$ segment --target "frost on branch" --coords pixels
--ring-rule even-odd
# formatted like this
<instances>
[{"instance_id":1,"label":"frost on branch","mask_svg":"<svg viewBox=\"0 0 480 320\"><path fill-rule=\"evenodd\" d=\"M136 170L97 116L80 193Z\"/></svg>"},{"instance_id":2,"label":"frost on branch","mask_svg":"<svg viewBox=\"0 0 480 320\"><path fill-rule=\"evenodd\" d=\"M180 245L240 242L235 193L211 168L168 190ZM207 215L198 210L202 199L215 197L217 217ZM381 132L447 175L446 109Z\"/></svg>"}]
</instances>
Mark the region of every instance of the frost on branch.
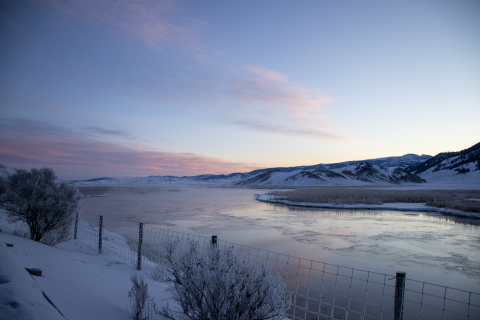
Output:
<instances>
[{"instance_id":1,"label":"frost on branch","mask_svg":"<svg viewBox=\"0 0 480 320\"><path fill-rule=\"evenodd\" d=\"M155 305L153 302L153 298L150 297L148 293L148 284L144 280L143 276L139 276L136 274L132 274L130 278L132 285L132 289L128 292L128 296L130 299L130 308L128 311L130 315L133 320L144 320L149 319L148 308L149 303L153 303L153 309L155 309Z\"/></svg>"},{"instance_id":2,"label":"frost on branch","mask_svg":"<svg viewBox=\"0 0 480 320\"><path fill-rule=\"evenodd\" d=\"M157 274L160 282L167 283L168 290L173 294L173 300L178 303L181 309L174 312L166 307L156 313L168 319L175 319L174 313L178 314L180 319L235 319L239 320L254 319L270 319L274 320L285 319L285 312L291 306L290 296L285 296L285 283L279 275L271 273L271 269L267 266L256 267L253 263L243 261L239 254L235 254L232 248L220 248L214 245L201 246L198 242L190 241L186 248L181 248L181 243L177 240L170 239L163 244L167 263Z\"/></svg>"}]
</instances>

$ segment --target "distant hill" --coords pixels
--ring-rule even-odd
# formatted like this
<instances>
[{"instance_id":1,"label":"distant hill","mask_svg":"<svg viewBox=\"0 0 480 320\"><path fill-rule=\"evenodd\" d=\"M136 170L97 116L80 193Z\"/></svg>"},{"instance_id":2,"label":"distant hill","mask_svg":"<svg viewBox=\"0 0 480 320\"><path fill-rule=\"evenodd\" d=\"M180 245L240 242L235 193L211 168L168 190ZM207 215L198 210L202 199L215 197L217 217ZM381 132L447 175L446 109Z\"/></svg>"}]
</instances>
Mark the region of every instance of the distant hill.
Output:
<instances>
[{"instance_id":1,"label":"distant hill","mask_svg":"<svg viewBox=\"0 0 480 320\"><path fill-rule=\"evenodd\" d=\"M206 174L194 176L153 176L133 178L122 178L104 177L85 180L75 180L69 181L79 185L150 185L195 184L225 186L317 186L344 185L348 186L386 184L415 184L426 183L455 184L459 185L468 184L480 184L480 142L467 149L455 152L443 152L433 157L429 155L406 154L402 156L350 161L327 164L318 164L310 166L281 167L260 169L244 173L236 173L216 175L212 174ZM0 175L7 176L15 172L15 168L7 167L0 164Z\"/></svg>"},{"instance_id":2,"label":"distant hill","mask_svg":"<svg viewBox=\"0 0 480 320\"><path fill-rule=\"evenodd\" d=\"M298 170L309 170L316 169L329 170L338 169L353 165L356 165L363 162L367 162L373 165L383 166L388 168L393 167L406 167L419 164L431 158L433 156L427 155L406 154L402 156L396 156L379 158L363 160L358 160L342 162L338 163L326 164L320 164L309 166L282 167L268 168L255 170L245 174L251 175L259 173L268 171L275 170L283 172L290 172Z\"/></svg>"},{"instance_id":3,"label":"distant hill","mask_svg":"<svg viewBox=\"0 0 480 320\"><path fill-rule=\"evenodd\" d=\"M409 166L406 171L420 176L429 182L436 182L440 181L448 183L452 183L456 181L461 182L480 182L480 142L471 147L457 152L444 152L437 155L420 164Z\"/></svg>"},{"instance_id":4,"label":"distant hill","mask_svg":"<svg viewBox=\"0 0 480 320\"><path fill-rule=\"evenodd\" d=\"M245 173L236 173L217 175L209 174L179 177L173 176L152 176L136 178L113 178L105 177L79 181L72 181L79 185L106 185L129 184L141 185L150 184L201 184L251 186L279 186L342 185L362 185L375 184L421 183L426 182L413 173L407 172L403 168L422 163L432 157L428 155L407 154L399 157L388 157L364 160L359 160L328 164L320 164L309 166L283 167L260 169Z\"/></svg>"},{"instance_id":5,"label":"distant hill","mask_svg":"<svg viewBox=\"0 0 480 320\"><path fill-rule=\"evenodd\" d=\"M274 169L262 172L234 183L239 186L300 186L345 185L395 184L408 183L425 183L426 181L420 178L418 175L407 172L402 167L386 167L372 164L366 160L358 163L346 166L341 166L332 170L320 169L300 169L288 172Z\"/></svg>"}]
</instances>

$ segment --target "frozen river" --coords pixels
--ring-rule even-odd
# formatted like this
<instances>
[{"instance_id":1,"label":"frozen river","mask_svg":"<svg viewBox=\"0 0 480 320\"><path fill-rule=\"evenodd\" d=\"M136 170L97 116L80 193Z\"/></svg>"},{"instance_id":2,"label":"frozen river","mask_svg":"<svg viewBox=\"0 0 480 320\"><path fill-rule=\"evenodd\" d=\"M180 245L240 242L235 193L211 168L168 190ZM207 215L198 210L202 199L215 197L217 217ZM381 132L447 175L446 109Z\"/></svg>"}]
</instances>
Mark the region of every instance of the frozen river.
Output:
<instances>
[{"instance_id":1,"label":"frozen river","mask_svg":"<svg viewBox=\"0 0 480 320\"><path fill-rule=\"evenodd\" d=\"M409 278L480 293L480 220L447 216L433 213L368 210L333 210L292 207L255 201L255 195L267 191L260 189L221 188L179 186L175 187L136 187L98 187L80 188L83 194L106 194L106 197L89 197L82 200L82 212L126 221L147 223L166 229L207 236L218 235L219 239L313 260L382 273L393 274L397 271L406 271Z\"/></svg>"}]
</instances>

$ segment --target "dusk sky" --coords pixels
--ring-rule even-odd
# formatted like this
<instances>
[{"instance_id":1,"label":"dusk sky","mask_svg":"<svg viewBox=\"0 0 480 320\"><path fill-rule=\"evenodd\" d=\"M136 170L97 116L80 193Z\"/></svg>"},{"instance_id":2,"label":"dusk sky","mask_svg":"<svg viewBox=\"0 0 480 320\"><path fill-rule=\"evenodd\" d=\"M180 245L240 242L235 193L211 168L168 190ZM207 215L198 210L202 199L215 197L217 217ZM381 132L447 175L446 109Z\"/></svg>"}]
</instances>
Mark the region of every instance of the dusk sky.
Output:
<instances>
[{"instance_id":1,"label":"dusk sky","mask_svg":"<svg viewBox=\"0 0 480 320\"><path fill-rule=\"evenodd\" d=\"M98 177L135 177L151 175L188 175L244 172L267 167L308 165L402 155L410 153L435 155L440 152L465 149L480 141L480 0L412 0L292 1L270 0L255 1L67 0L1 0L0 5L0 163L18 168L52 167L62 179L86 179Z\"/></svg>"}]
</instances>

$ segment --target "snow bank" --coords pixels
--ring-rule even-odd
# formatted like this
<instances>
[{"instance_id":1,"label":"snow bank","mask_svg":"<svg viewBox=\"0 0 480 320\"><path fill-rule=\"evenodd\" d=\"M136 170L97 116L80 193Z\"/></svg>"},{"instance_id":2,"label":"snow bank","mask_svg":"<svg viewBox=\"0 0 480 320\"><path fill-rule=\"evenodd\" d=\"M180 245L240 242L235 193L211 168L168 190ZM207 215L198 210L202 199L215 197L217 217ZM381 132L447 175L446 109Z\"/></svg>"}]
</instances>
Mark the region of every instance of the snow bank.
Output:
<instances>
[{"instance_id":1,"label":"snow bank","mask_svg":"<svg viewBox=\"0 0 480 320\"><path fill-rule=\"evenodd\" d=\"M381 205L361 204L354 204L350 205L346 204L319 203L299 202L294 202L286 200L276 200L274 196L265 194L261 195L257 195L257 200L266 202L277 203L296 206L332 209L351 209L384 210L411 211L433 212L437 212L448 215L453 215L474 218L480 218L480 214L478 213L464 212L459 210L440 208L427 206L423 203L386 203Z\"/></svg>"},{"instance_id":2,"label":"snow bank","mask_svg":"<svg viewBox=\"0 0 480 320\"><path fill-rule=\"evenodd\" d=\"M0 241L14 244L14 248L8 248L17 258L16 266L14 259L0 260L0 274L10 277L11 273L10 269L23 269L27 267L40 268L43 272L42 277L35 278L38 288L26 285L18 287L21 294L28 296L36 294L43 291L63 315L70 320L131 319L128 314L126 308L129 303L128 292L131 288L130 276L133 272L143 275L149 286L149 292L159 307L166 305L165 299L171 296L165 292L166 285L154 281L144 271L137 271L127 264L98 253L93 249L75 240L64 243L56 247L50 247L28 239L11 235L14 225L9 225L0 212L0 227L2 231ZM24 318L27 319L56 319L38 306L37 311L38 317ZM6 315L2 314L4 307L0 311L0 319L24 319L20 317ZM8 284L0 284L1 294L9 294L5 289ZM58 312L52 307L53 311Z\"/></svg>"},{"instance_id":3,"label":"snow bank","mask_svg":"<svg viewBox=\"0 0 480 320\"><path fill-rule=\"evenodd\" d=\"M6 244L12 242L9 235L0 234L0 319L37 320L66 320L45 298L41 288L35 280L25 269L25 265L13 252L14 248L7 247Z\"/></svg>"}]
</instances>

